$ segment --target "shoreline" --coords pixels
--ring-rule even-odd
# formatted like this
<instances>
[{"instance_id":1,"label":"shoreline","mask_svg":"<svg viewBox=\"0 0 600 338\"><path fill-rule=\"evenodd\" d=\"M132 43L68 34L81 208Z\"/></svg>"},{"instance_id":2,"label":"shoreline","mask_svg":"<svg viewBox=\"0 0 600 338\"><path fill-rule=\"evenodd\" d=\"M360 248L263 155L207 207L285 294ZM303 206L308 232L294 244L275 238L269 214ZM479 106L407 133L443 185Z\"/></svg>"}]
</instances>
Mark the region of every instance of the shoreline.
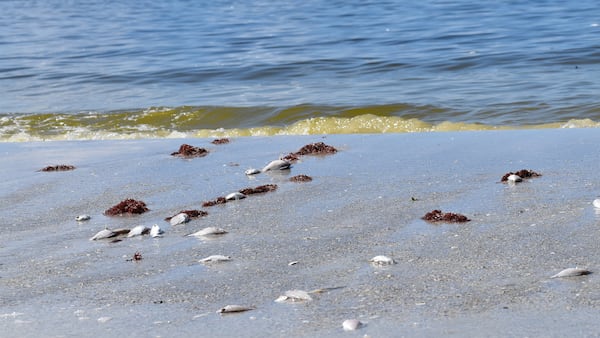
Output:
<instances>
[{"instance_id":1,"label":"shoreline","mask_svg":"<svg viewBox=\"0 0 600 338\"><path fill-rule=\"evenodd\" d=\"M128 336L255 335L290 336L387 336L473 335L496 336L536 334L560 336L597 331L600 325L591 321L589 313L600 309L598 254L596 244L598 216L590 203L600 194L597 166L600 161L600 136L592 129L546 130L232 138L230 144L214 145L202 138L118 141L88 141L0 144L7 164L1 166L4 205L0 209L4 237L0 327L7 336L63 335ZM287 173L260 174L249 178L243 172L316 141L337 147L338 153L321 157L305 156ZM119 228L156 223L166 230L163 238L137 237L113 243L88 240L103 227ZM276 191L204 209L201 203L243 188L277 183ZM102 212L127 197L146 201L150 212L130 217L105 217ZM282 304L273 301L288 289L308 290L343 287L315 295L310 303ZM465 214L471 222L432 224L419 219L434 209ZM209 214L180 226L170 226L163 219L185 209L202 209ZM498 182L506 172L529 168L543 175L512 186ZM208 148L208 156L183 160L169 155L183 143ZM184 236L208 226L220 226L229 233L208 241ZM548 278L563 269L576 266L591 269L592 275L562 279ZM215 311L230 303L257 307L252 311L218 316ZM373 267L367 260L377 255L389 255L398 263L387 267ZM198 260L212 254L230 255L234 260L212 265L199 264ZM367 324L352 334L342 331L342 321L354 317ZM75 171L40 173L37 169L57 164L75 165ZM288 182L289 177L300 174L312 176L312 182ZM80 224L73 219L83 213L91 214L91 220ZM138 250L144 258L138 262L127 261Z\"/></svg>"}]
</instances>

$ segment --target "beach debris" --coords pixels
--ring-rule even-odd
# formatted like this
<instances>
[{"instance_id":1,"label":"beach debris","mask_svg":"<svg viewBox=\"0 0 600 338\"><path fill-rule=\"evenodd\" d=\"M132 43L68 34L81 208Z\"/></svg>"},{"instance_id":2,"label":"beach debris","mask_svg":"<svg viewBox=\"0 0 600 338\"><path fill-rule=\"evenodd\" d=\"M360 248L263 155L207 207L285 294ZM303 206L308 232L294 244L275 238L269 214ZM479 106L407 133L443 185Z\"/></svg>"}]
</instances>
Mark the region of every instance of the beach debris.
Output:
<instances>
[{"instance_id":1,"label":"beach debris","mask_svg":"<svg viewBox=\"0 0 600 338\"><path fill-rule=\"evenodd\" d=\"M67 165L64 164L60 165L55 165L47 166L37 171L43 172L47 172L64 171L68 171L76 169L76 167L72 165Z\"/></svg>"},{"instance_id":2,"label":"beach debris","mask_svg":"<svg viewBox=\"0 0 600 338\"><path fill-rule=\"evenodd\" d=\"M227 305L216 311L216 312L220 314L231 313L235 313L248 311L256 309L256 308L252 306L234 305Z\"/></svg>"},{"instance_id":3,"label":"beach debris","mask_svg":"<svg viewBox=\"0 0 600 338\"><path fill-rule=\"evenodd\" d=\"M113 216L127 214L141 214L145 212L149 211L145 202L132 199L127 199L122 201L118 204L106 210L104 214L108 216Z\"/></svg>"},{"instance_id":4,"label":"beach debris","mask_svg":"<svg viewBox=\"0 0 600 338\"><path fill-rule=\"evenodd\" d=\"M301 290L291 290L284 292L284 294L278 297L275 301L275 302L284 303L294 303L301 302L310 301L313 299L312 298L308 292Z\"/></svg>"},{"instance_id":5,"label":"beach debris","mask_svg":"<svg viewBox=\"0 0 600 338\"><path fill-rule=\"evenodd\" d=\"M221 255L213 255L209 256L199 260L200 263L208 263L219 262L230 261L233 259L229 256Z\"/></svg>"},{"instance_id":6,"label":"beach debris","mask_svg":"<svg viewBox=\"0 0 600 338\"><path fill-rule=\"evenodd\" d=\"M224 204L227 203L227 199L226 198L221 196L222 197L217 197L216 199L209 201L207 201L203 202L202 206L204 207L208 207L220 204Z\"/></svg>"},{"instance_id":7,"label":"beach debris","mask_svg":"<svg viewBox=\"0 0 600 338\"><path fill-rule=\"evenodd\" d=\"M592 203L595 208L599 208L600 210L600 199L595 199Z\"/></svg>"},{"instance_id":8,"label":"beach debris","mask_svg":"<svg viewBox=\"0 0 600 338\"><path fill-rule=\"evenodd\" d=\"M150 236L154 238L159 237L163 237L161 236L165 233L164 232L160 227L158 224L155 224L151 227L150 232Z\"/></svg>"},{"instance_id":9,"label":"beach debris","mask_svg":"<svg viewBox=\"0 0 600 338\"><path fill-rule=\"evenodd\" d=\"M374 257L369 260L373 265L382 266L387 265L391 265L396 263L393 259L387 256L383 255L379 255Z\"/></svg>"},{"instance_id":10,"label":"beach debris","mask_svg":"<svg viewBox=\"0 0 600 338\"><path fill-rule=\"evenodd\" d=\"M300 262L298 261L292 261L288 263L288 266L291 266L296 265Z\"/></svg>"},{"instance_id":11,"label":"beach debris","mask_svg":"<svg viewBox=\"0 0 600 338\"><path fill-rule=\"evenodd\" d=\"M362 327L364 325L357 319L347 319L343 321L342 326L345 331L351 331L356 330Z\"/></svg>"},{"instance_id":12,"label":"beach debris","mask_svg":"<svg viewBox=\"0 0 600 338\"><path fill-rule=\"evenodd\" d=\"M252 168L250 168L244 171L245 175L251 176L249 175L255 175L260 173L262 172L258 169Z\"/></svg>"},{"instance_id":13,"label":"beach debris","mask_svg":"<svg viewBox=\"0 0 600 338\"><path fill-rule=\"evenodd\" d=\"M591 274L592 272L586 269L578 268L567 268L552 276L550 278L572 277L576 276L587 275Z\"/></svg>"},{"instance_id":14,"label":"beach debris","mask_svg":"<svg viewBox=\"0 0 600 338\"><path fill-rule=\"evenodd\" d=\"M318 142L316 143L308 144L304 146L298 151L294 154L302 156L307 155L319 155L334 154L338 151L335 147L328 145L323 142Z\"/></svg>"},{"instance_id":15,"label":"beach debris","mask_svg":"<svg viewBox=\"0 0 600 338\"><path fill-rule=\"evenodd\" d=\"M203 157L207 155L209 151L203 148L193 146L186 144L182 144L177 152L174 152L170 154L173 156L177 156L185 158L199 157Z\"/></svg>"},{"instance_id":16,"label":"beach debris","mask_svg":"<svg viewBox=\"0 0 600 338\"><path fill-rule=\"evenodd\" d=\"M508 176L506 180L510 183L515 183L522 182L523 179L519 176L515 174L512 174Z\"/></svg>"},{"instance_id":17,"label":"beach debris","mask_svg":"<svg viewBox=\"0 0 600 338\"><path fill-rule=\"evenodd\" d=\"M225 144L229 143L231 141L227 138L221 138L217 139L214 139L211 143L216 145Z\"/></svg>"},{"instance_id":18,"label":"beach debris","mask_svg":"<svg viewBox=\"0 0 600 338\"><path fill-rule=\"evenodd\" d=\"M207 227L196 232L188 235L186 236L192 236L197 237L215 235L219 235L228 233L227 231L221 228L210 226L212 227Z\"/></svg>"},{"instance_id":19,"label":"beach debris","mask_svg":"<svg viewBox=\"0 0 600 338\"><path fill-rule=\"evenodd\" d=\"M459 223L471 221L467 217L461 214L453 213L444 213L440 210L437 209L432 211L425 214L422 218L423 220L431 222L440 222Z\"/></svg>"},{"instance_id":20,"label":"beach debris","mask_svg":"<svg viewBox=\"0 0 600 338\"><path fill-rule=\"evenodd\" d=\"M189 222L190 220L190 218L187 213L184 213L182 212L170 218L169 223L173 226Z\"/></svg>"},{"instance_id":21,"label":"beach debris","mask_svg":"<svg viewBox=\"0 0 600 338\"><path fill-rule=\"evenodd\" d=\"M128 239L130 237L138 236L146 234L149 234L151 229L143 225L139 225L137 226L136 226L129 231L127 235Z\"/></svg>"},{"instance_id":22,"label":"beach debris","mask_svg":"<svg viewBox=\"0 0 600 338\"><path fill-rule=\"evenodd\" d=\"M252 188L248 188L242 189L239 192L245 195L249 195L263 193L275 191L278 187L277 185L273 184L265 184L267 185L263 185Z\"/></svg>"},{"instance_id":23,"label":"beach debris","mask_svg":"<svg viewBox=\"0 0 600 338\"><path fill-rule=\"evenodd\" d=\"M289 179L292 182L308 182L312 181L312 178L309 176L305 175L301 174L303 175L298 175L294 176Z\"/></svg>"},{"instance_id":24,"label":"beach debris","mask_svg":"<svg viewBox=\"0 0 600 338\"><path fill-rule=\"evenodd\" d=\"M136 251L133 256L132 258L128 259L125 260L127 261L141 261L143 259L142 254L138 251Z\"/></svg>"},{"instance_id":25,"label":"beach debris","mask_svg":"<svg viewBox=\"0 0 600 338\"><path fill-rule=\"evenodd\" d=\"M509 172L503 175L501 179L501 182L509 182L509 178L511 175L515 175L519 178L524 179L533 178L542 176L542 175L538 173L531 170L523 169L516 172ZM513 177L514 180L517 177ZM514 181L512 182L516 182L518 181Z\"/></svg>"},{"instance_id":26,"label":"beach debris","mask_svg":"<svg viewBox=\"0 0 600 338\"><path fill-rule=\"evenodd\" d=\"M240 192L234 192L229 194L224 198L228 201L234 200L238 200L246 198L246 195Z\"/></svg>"},{"instance_id":27,"label":"beach debris","mask_svg":"<svg viewBox=\"0 0 600 338\"><path fill-rule=\"evenodd\" d=\"M80 215L76 217L76 221L81 222L90 220L91 218L90 216L86 214L81 214L83 215Z\"/></svg>"},{"instance_id":28,"label":"beach debris","mask_svg":"<svg viewBox=\"0 0 600 338\"><path fill-rule=\"evenodd\" d=\"M287 170L291 168L291 162L282 159L278 159L270 162L260 171L263 172L279 170Z\"/></svg>"},{"instance_id":29,"label":"beach debris","mask_svg":"<svg viewBox=\"0 0 600 338\"><path fill-rule=\"evenodd\" d=\"M98 240L110 238L114 237L118 235L117 233L107 228L104 229L98 232L92 237L91 236L90 240Z\"/></svg>"}]
</instances>

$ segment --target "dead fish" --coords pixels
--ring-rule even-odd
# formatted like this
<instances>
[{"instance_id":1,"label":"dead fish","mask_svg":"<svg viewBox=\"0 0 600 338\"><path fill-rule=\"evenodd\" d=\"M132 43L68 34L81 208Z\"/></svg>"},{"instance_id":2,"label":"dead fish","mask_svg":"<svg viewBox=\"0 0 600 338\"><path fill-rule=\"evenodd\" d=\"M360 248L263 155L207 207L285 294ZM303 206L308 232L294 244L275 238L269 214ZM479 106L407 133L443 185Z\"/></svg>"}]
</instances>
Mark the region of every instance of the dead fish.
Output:
<instances>
[{"instance_id":1,"label":"dead fish","mask_svg":"<svg viewBox=\"0 0 600 338\"><path fill-rule=\"evenodd\" d=\"M550 278L571 277L591 274L592 272L588 270L580 268L567 268L552 276Z\"/></svg>"},{"instance_id":2,"label":"dead fish","mask_svg":"<svg viewBox=\"0 0 600 338\"><path fill-rule=\"evenodd\" d=\"M238 192L235 192L231 193L226 196L225 197L226 200L238 200L246 198L246 195L242 193Z\"/></svg>"},{"instance_id":3,"label":"dead fish","mask_svg":"<svg viewBox=\"0 0 600 338\"><path fill-rule=\"evenodd\" d=\"M154 224L151 228L150 232L150 236L154 238L159 237L163 237L161 236L165 233L164 232L160 227L158 224Z\"/></svg>"},{"instance_id":4,"label":"dead fish","mask_svg":"<svg viewBox=\"0 0 600 338\"><path fill-rule=\"evenodd\" d=\"M375 265L383 266L384 265L391 265L396 263L393 259L387 256L382 255L378 255L369 260L369 261Z\"/></svg>"},{"instance_id":5,"label":"dead fish","mask_svg":"<svg viewBox=\"0 0 600 338\"><path fill-rule=\"evenodd\" d=\"M98 240L110 238L114 237L118 235L118 233L114 231L107 228L106 228L96 233L92 238L91 236L90 240Z\"/></svg>"},{"instance_id":6,"label":"dead fish","mask_svg":"<svg viewBox=\"0 0 600 338\"><path fill-rule=\"evenodd\" d=\"M130 230L127 235L127 237L132 237L150 233L150 228L147 227L143 225L138 225Z\"/></svg>"},{"instance_id":7,"label":"dead fish","mask_svg":"<svg viewBox=\"0 0 600 338\"><path fill-rule=\"evenodd\" d=\"M218 262L229 261L233 259L229 256L219 255L212 255L205 258L199 260L200 263L207 263Z\"/></svg>"},{"instance_id":8,"label":"dead fish","mask_svg":"<svg viewBox=\"0 0 600 338\"><path fill-rule=\"evenodd\" d=\"M223 314L224 313L230 313L243 312L256 309L255 308L255 307L250 306L236 305L227 305L222 308L218 310L217 309L217 313Z\"/></svg>"},{"instance_id":9,"label":"dead fish","mask_svg":"<svg viewBox=\"0 0 600 338\"><path fill-rule=\"evenodd\" d=\"M213 235L217 235L229 233L227 231L221 228L215 227L207 227L196 232L188 235L186 236L196 236L194 237Z\"/></svg>"},{"instance_id":10,"label":"dead fish","mask_svg":"<svg viewBox=\"0 0 600 338\"><path fill-rule=\"evenodd\" d=\"M508 182L513 183L522 182L523 179L519 176L515 174L512 174L508 176L507 179Z\"/></svg>"},{"instance_id":11,"label":"dead fish","mask_svg":"<svg viewBox=\"0 0 600 338\"><path fill-rule=\"evenodd\" d=\"M595 208L600 208L600 199L595 199L592 203Z\"/></svg>"},{"instance_id":12,"label":"dead fish","mask_svg":"<svg viewBox=\"0 0 600 338\"><path fill-rule=\"evenodd\" d=\"M80 215L76 217L76 221L80 222L89 220L92 218L89 215L83 214L81 215Z\"/></svg>"},{"instance_id":13,"label":"dead fish","mask_svg":"<svg viewBox=\"0 0 600 338\"><path fill-rule=\"evenodd\" d=\"M363 325L359 320L355 319L346 319L342 324L342 326L345 331L351 331L355 330L359 328Z\"/></svg>"},{"instance_id":14,"label":"dead fish","mask_svg":"<svg viewBox=\"0 0 600 338\"><path fill-rule=\"evenodd\" d=\"M188 214L186 213L179 213L171 218L170 220L170 224L173 226L189 222L190 219Z\"/></svg>"},{"instance_id":15,"label":"dead fish","mask_svg":"<svg viewBox=\"0 0 600 338\"><path fill-rule=\"evenodd\" d=\"M265 166L262 170L262 172L277 170L286 170L291 168L291 162L285 160L279 159L277 160L271 161L270 163Z\"/></svg>"},{"instance_id":16,"label":"dead fish","mask_svg":"<svg viewBox=\"0 0 600 338\"><path fill-rule=\"evenodd\" d=\"M287 291L276 299L275 302L281 302L292 303L299 302L310 301L313 299L312 298L308 292L301 290L291 290Z\"/></svg>"},{"instance_id":17,"label":"dead fish","mask_svg":"<svg viewBox=\"0 0 600 338\"><path fill-rule=\"evenodd\" d=\"M248 168L245 172L244 171L245 175L251 176L249 175L255 175L261 173L261 171L259 169L251 168L249 170Z\"/></svg>"}]
</instances>

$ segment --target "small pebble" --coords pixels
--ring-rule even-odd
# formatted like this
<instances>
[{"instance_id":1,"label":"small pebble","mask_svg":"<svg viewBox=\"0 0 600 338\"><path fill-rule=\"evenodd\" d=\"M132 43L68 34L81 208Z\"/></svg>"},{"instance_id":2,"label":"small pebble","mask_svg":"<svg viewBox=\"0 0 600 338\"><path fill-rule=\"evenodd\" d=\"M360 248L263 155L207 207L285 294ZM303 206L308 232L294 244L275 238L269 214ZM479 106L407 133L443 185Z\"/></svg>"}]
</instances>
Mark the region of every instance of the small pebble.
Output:
<instances>
[{"instance_id":1,"label":"small pebble","mask_svg":"<svg viewBox=\"0 0 600 338\"><path fill-rule=\"evenodd\" d=\"M355 319L346 319L342 324L343 329L346 331L352 331L357 329L361 327L363 325L362 324L359 320Z\"/></svg>"}]
</instances>

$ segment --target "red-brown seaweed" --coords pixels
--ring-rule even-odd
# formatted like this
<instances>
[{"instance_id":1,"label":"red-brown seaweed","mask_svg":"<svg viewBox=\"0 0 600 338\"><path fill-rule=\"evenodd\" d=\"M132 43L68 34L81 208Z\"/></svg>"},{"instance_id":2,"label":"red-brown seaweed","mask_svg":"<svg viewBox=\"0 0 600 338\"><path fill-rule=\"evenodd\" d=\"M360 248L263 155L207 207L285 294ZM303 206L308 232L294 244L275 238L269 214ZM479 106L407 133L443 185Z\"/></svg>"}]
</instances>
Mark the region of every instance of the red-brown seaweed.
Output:
<instances>
[{"instance_id":1,"label":"red-brown seaweed","mask_svg":"<svg viewBox=\"0 0 600 338\"><path fill-rule=\"evenodd\" d=\"M440 210L434 210L427 213L422 218L423 220L431 222L440 222L459 223L471 221L465 216L460 214L454 213L444 213Z\"/></svg>"},{"instance_id":2,"label":"red-brown seaweed","mask_svg":"<svg viewBox=\"0 0 600 338\"><path fill-rule=\"evenodd\" d=\"M531 170L523 169L516 172L510 172L503 175L501 179L501 182L507 182L509 176L514 174L522 178L522 179L533 178L542 176L542 175L538 173Z\"/></svg>"},{"instance_id":3,"label":"red-brown seaweed","mask_svg":"<svg viewBox=\"0 0 600 338\"><path fill-rule=\"evenodd\" d=\"M39 170L39 171L46 172L63 171L67 171L74 170L76 167L72 165L66 165L64 164L60 165L47 166Z\"/></svg>"},{"instance_id":4,"label":"red-brown seaweed","mask_svg":"<svg viewBox=\"0 0 600 338\"><path fill-rule=\"evenodd\" d=\"M302 175L297 175L290 178L289 180L293 182L308 182L312 181L312 178L309 176L301 174Z\"/></svg>"},{"instance_id":5,"label":"red-brown seaweed","mask_svg":"<svg viewBox=\"0 0 600 338\"><path fill-rule=\"evenodd\" d=\"M213 144L217 145L222 144L226 144L230 142L231 141L227 138L219 138L221 139L216 139L211 142Z\"/></svg>"},{"instance_id":6,"label":"red-brown seaweed","mask_svg":"<svg viewBox=\"0 0 600 338\"><path fill-rule=\"evenodd\" d=\"M200 217L203 217L209 214L205 211L199 210L183 210L172 216L165 218L165 221L169 221L175 216L179 214L184 213L186 214L192 219Z\"/></svg>"},{"instance_id":7,"label":"red-brown seaweed","mask_svg":"<svg viewBox=\"0 0 600 338\"><path fill-rule=\"evenodd\" d=\"M221 197L217 197L215 200L207 201L203 202L202 206L204 207L208 207L220 204L225 204L227 201L225 197L219 196Z\"/></svg>"},{"instance_id":8,"label":"red-brown seaweed","mask_svg":"<svg viewBox=\"0 0 600 338\"><path fill-rule=\"evenodd\" d=\"M245 195L264 193L273 191L277 189L277 185L273 184L265 184L267 185L263 185L252 188L246 188L238 191L241 193Z\"/></svg>"},{"instance_id":9,"label":"red-brown seaweed","mask_svg":"<svg viewBox=\"0 0 600 338\"><path fill-rule=\"evenodd\" d=\"M105 211L104 214L108 216L113 216L125 214L141 214L149 210L146 205L143 201L139 201L132 199L127 199L122 201L118 204Z\"/></svg>"},{"instance_id":10,"label":"red-brown seaweed","mask_svg":"<svg viewBox=\"0 0 600 338\"><path fill-rule=\"evenodd\" d=\"M203 148L193 146L186 144L182 144L177 152L174 152L170 155L174 156L178 156L186 158L199 157L203 157L207 155L209 151Z\"/></svg>"},{"instance_id":11,"label":"red-brown seaweed","mask_svg":"<svg viewBox=\"0 0 600 338\"><path fill-rule=\"evenodd\" d=\"M333 154L337 152L338 150L332 146L326 144L322 142L318 142L316 143L308 144L304 146L298 151L294 154L301 156L308 155L320 155Z\"/></svg>"}]
</instances>

